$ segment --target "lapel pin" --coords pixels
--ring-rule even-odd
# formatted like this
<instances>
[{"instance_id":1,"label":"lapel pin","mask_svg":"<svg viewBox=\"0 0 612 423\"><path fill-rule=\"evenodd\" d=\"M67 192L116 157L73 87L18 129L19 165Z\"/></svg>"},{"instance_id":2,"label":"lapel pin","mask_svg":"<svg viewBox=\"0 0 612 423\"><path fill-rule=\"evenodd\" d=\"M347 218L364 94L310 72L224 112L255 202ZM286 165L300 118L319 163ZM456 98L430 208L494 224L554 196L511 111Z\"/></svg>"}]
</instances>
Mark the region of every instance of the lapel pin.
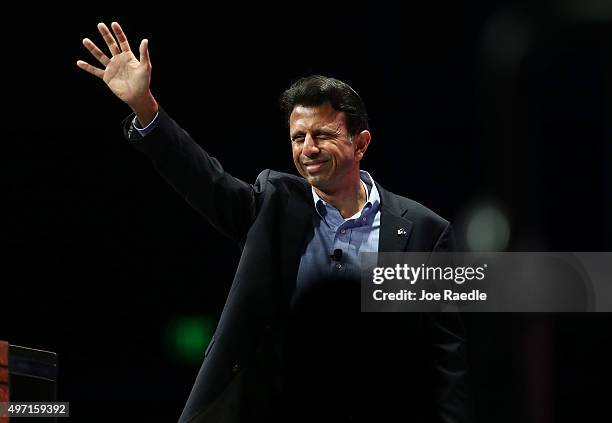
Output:
<instances>
[{"instance_id":1,"label":"lapel pin","mask_svg":"<svg viewBox=\"0 0 612 423\"><path fill-rule=\"evenodd\" d=\"M406 229L402 227L397 230L397 235L400 236L406 236L407 234L407 233Z\"/></svg>"}]
</instances>

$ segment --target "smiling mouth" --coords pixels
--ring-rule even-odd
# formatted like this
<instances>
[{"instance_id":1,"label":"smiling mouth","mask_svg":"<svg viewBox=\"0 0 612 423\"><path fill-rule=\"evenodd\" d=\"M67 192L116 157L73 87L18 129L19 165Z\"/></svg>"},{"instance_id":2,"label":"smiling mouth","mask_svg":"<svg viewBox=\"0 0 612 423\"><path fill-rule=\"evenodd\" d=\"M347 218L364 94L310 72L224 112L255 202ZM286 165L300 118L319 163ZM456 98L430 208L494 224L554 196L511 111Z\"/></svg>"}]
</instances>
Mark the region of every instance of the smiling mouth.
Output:
<instances>
[{"instance_id":1,"label":"smiling mouth","mask_svg":"<svg viewBox=\"0 0 612 423\"><path fill-rule=\"evenodd\" d=\"M305 169L309 172L311 173L320 170L327 161L314 161L316 162L312 162L305 164L304 165Z\"/></svg>"}]
</instances>

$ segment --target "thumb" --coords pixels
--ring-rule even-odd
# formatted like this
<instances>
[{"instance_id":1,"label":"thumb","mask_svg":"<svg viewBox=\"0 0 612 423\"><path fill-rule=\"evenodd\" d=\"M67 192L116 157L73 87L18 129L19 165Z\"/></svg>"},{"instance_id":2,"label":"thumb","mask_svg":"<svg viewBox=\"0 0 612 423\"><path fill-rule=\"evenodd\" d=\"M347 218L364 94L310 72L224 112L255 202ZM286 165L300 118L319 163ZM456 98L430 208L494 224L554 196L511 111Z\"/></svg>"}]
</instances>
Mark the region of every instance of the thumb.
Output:
<instances>
[{"instance_id":1,"label":"thumb","mask_svg":"<svg viewBox=\"0 0 612 423\"><path fill-rule=\"evenodd\" d=\"M148 45L148 39L143 39L140 44L139 50L141 63L143 63L149 66L151 66L150 55L149 56Z\"/></svg>"}]
</instances>

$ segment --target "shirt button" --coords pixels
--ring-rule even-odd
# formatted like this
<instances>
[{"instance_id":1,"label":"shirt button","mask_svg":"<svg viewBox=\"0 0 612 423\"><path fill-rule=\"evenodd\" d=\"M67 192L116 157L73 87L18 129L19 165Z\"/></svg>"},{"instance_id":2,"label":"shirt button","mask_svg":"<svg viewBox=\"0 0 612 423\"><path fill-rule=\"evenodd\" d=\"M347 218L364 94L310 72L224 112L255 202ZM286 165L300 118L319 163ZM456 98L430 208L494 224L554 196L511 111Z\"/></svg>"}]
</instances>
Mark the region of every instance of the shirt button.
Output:
<instances>
[{"instance_id":1,"label":"shirt button","mask_svg":"<svg viewBox=\"0 0 612 423\"><path fill-rule=\"evenodd\" d=\"M364 221L362 222L366 222L367 220L367 219L365 216L362 220Z\"/></svg>"},{"instance_id":2,"label":"shirt button","mask_svg":"<svg viewBox=\"0 0 612 423\"><path fill-rule=\"evenodd\" d=\"M341 229L341 231L339 231L343 234L344 234L346 233L346 229Z\"/></svg>"}]
</instances>

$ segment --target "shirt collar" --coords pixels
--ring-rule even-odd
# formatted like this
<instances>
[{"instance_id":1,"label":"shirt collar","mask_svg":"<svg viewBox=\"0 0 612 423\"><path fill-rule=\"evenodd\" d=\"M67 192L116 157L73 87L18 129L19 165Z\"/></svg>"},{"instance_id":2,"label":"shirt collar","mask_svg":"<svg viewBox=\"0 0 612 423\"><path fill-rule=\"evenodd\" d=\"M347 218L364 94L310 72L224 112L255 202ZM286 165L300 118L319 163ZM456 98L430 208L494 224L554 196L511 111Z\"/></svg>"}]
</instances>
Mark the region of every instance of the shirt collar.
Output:
<instances>
[{"instance_id":1,"label":"shirt collar","mask_svg":"<svg viewBox=\"0 0 612 423\"><path fill-rule=\"evenodd\" d=\"M355 219L362 216L365 217L371 213L378 211L380 203L380 198L378 190L370 174L366 171L360 169L360 183L364 186L366 193L366 202L361 210L351 217L345 220ZM322 219L325 219L326 207L333 207L320 198L315 189L311 187L314 202L316 211Z\"/></svg>"}]
</instances>

